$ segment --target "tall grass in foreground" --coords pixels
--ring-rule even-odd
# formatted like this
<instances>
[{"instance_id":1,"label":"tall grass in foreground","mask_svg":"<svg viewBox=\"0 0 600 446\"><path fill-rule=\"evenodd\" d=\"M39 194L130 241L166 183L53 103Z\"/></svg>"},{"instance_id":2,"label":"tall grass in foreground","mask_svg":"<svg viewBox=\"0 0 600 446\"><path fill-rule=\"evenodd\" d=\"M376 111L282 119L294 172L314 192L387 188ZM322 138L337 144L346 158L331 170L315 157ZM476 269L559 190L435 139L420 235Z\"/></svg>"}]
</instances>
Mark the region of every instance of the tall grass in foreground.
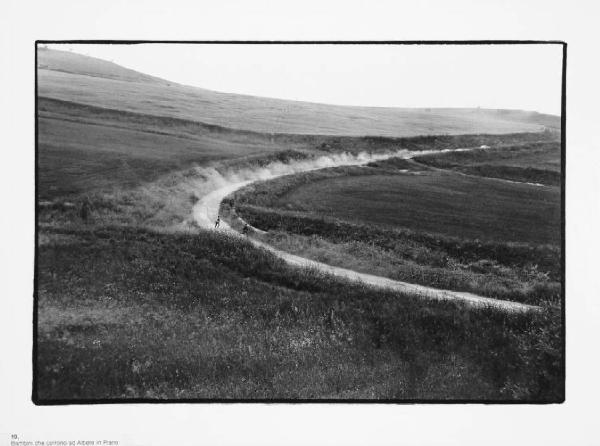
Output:
<instances>
[{"instance_id":1,"label":"tall grass in foreground","mask_svg":"<svg viewBox=\"0 0 600 446\"><path fill-rule=\"evenodd\" d=\"M554 303L544 304L543 312L524 315L503 313L493 309L475 309L453 302L423 300L419 297L375 290L283 264L268 253L215 232L182 233L180 224L189 216L196 198L197 178L191 169L128 190L90 191L89 197L57 197L39 207L40 239L38 271L37 400L100 398L305 398L480 399L559 402L565 399L560 311ZM461 260L476 262L488 252L517 263L553 251L529 251L525 248L466 243L433 235L408 233L400 238L424 261L436 260L438 244ZM431 144L481 143L520 136L490 137L473 136L466 139L446 137L422 137L400 141L374 138L357 139L306 137L322 151L337 151L350 141L355 148L405 145L426 148ZM88 198L93 204L89 223L81 224L77 209ZM376 248L390 242L381 233L367 243ZM257 161L250 159L223 164L229 167ZM344 237L335 225L326 230ZM321 228L321 221L307 229Z\"/></svg>"},{"instance_id":2,"label":"tall grass in foreground","mask_svg":"<svg viewBox=\"0 0 600 446\"><path fill-rule=\"evenodd\" d=\"M193 235L159 234L147 230L93 226L86 228L47 229L39 260L38 396L39 400L91 398L297 398L487 399L556 402L564 399L560 320L560 311L549 305L539 314L506 314L493 309L475 309L448 301L423 301L420 297L380 291L334 279L312 271L291 268L245 242L216 233L202 232Z\"/></svg>"}]
</instances>

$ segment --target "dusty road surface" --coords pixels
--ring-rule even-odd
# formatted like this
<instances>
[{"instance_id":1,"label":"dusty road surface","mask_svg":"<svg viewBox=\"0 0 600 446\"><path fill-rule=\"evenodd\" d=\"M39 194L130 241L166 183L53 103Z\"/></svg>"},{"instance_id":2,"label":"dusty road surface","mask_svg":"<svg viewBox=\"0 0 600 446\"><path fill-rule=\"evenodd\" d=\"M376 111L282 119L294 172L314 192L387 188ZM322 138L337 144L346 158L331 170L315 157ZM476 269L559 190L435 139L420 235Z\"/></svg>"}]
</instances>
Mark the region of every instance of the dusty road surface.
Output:
<instances>
[{"instance_id":1,"label":"dusty road surface","mask_svg":"<svg viewBox=\"0 0 600 446\"><path fill-rule=\"evenodd\" d=\"M359 272L318 262L282 251L251 237L245 237L254 245L269 251L289 264L303 268L312 268L328 274L379 288L390 289L405 293L421 296L428 299L459 300L474 306L489 306L508 311L525 312L539 309L539 307L516 302L500 300L476 295L471 293L439 289L398 281L384 277ZM194 219L199 226L206 229L213 229L219 212L220 204L226 196L257 180L247 180L232 183L217 189L203 196L194 207ZM243 238L244 236L231 228L225 221L221 220L218 230L228 233L235 237Z\"/></svg>"}]
</instances>

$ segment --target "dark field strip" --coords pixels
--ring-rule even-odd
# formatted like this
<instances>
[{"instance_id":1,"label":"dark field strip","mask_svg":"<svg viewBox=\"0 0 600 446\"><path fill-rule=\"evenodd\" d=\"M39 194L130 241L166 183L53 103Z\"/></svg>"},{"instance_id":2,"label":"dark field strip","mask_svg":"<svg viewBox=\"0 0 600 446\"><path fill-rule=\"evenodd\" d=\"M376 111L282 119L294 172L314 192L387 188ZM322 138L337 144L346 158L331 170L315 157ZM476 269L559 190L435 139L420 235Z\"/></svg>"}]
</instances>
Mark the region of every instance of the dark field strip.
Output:
<instances>
[{"instance_id":1,"label":"dark field strip","mask_svg":"<svg viewBox=\"0 0 600 446\"><path fill-rule=\"evenodd\" d=\"M107 183L119 179L120 174L118 170L113 170L116 164L125 161L136 166L146 180L152 180L159 174L170 170L187 168L194 161L200 162L221 158L227 154L226 144L221 144L224 154L205 142L204 147L196 141L177 138L167 135L151 134L140 130L110 127L91 124L50 119L40 118L39 165L41 181L51 180L57 178L64 182L81 182L89 174L100 174ZM87 185L87 190L94 190L95 182ZM43 187L41 192L48 192ZM65 174L67 178L59 178Z\"/></svg>"},{"instance_id":2,"label":"dark field strip","mask_svg":"<svg viewBox=\"0 0 600 446\"><path fill-rule=\"evenodd\" d=\"M517 182L530 183L537 185L556 186L560 186L561 180L561 173L551 170L546 170L529 167L509 166L481 165L474 165L476 166L458 167L455 170L471 175L481 176L482 177L504 179Z\"/></svg>"},{"instance_id":3,"label":"dark field strip","mask_svg":"<svg viewBox=\"0 0 600 446\"><path fill-rule=\"evenodd\" d=\"M559 142L543 141L544 142L526 143L482 150L477 149L466 152L453 152L415 157L414 160L425 165L443 169L453 169L464 173L486 177L507 179L514 181L536 183L559 186L561 179L561 146Z\"/></svg>"},{"instance_id":4,"label":"dark field strip","mask_svg":"<svg viewBox=\"0 0 600 446\"><path fill-rule=\"evenodd\" d=\"M453 398L535 401L563 401L560 347L560 313L548 306L540 314L510 315L490 309L472 309L453 302L423 302L420 298L376 291L285 266L270 255L243 242L210 232L187 235L159 234L143 230L112 228L73 229L42 233L44 241L39 253L38 398L42 400L90 398L354 398L366 399Z\"/></svg>"},{"instance_id":5,"label":"dark field strip","mask_svg":"<svg viewBox=\"0 0 600 446\"><path fill-rule=\"evenodd\" d=\"M38 169L40 184L40 199L50 199L73 194L88 193L102 188L119 187L128 187L150 182L167 173L184 170L196 165L205 165L211 162L255 156L261 156L279 149L248 141L230 141L213 136L201 137L193 139L164 134L158 134L140 130L45 118L39 118L40 134L38 149Z\"/></svg>"},{"instance_id":6,"label":"dark field strip","mask_svg":"<svg viewBox=\"0 0 600 446\"><path fill-rule=\"evenodd\" d=\"M560 166L561 146L559 141L538 141L536 142L524 142L517 144L512 144L497 146L487 149L476 149L468 151L458 152L451 152L415 157L415 160L421 162L438 167L450 167L464 165L480 164L514 166L523 167L542 167L547 170L560 171Z\"/></svg>"},{"instance_id":7,"label":"dark field strip","mask_svg":"<svg viewBox=\"0 0 600 446\"><path fill-rule=\"evenodd\" d=\"M300 211L365 224L399 227L454 236L461 238L541 244L558 244L560 240L560 190L556 188L543 188L479 178L466 177L444 172L427 172L417 175L377 175L347 176L317 181L302 185L279 197L273 203L274 207Z\"/></svg>"}]
</instances>

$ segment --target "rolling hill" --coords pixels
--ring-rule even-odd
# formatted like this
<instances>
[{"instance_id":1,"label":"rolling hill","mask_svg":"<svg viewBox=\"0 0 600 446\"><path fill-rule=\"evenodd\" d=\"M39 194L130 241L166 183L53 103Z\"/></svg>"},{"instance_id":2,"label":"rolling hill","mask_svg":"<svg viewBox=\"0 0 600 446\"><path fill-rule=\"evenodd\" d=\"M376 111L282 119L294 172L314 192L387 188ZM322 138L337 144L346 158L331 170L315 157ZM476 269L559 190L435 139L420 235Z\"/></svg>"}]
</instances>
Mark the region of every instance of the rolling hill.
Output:
<instances>
[{"instance_id":1,"label":"rolling hill","mask_svg":"<svg viewBox=\"0 0 600 446\"><path fill-rule=\"evenodd\" d=\"M174 83L133 71L103 60L68 52L39 48L38 53L38 96L125 111L196 121L238 129L261 132L360 136L367 135L398 137L439 134L535 132L546 128L560 129L560 117L531 112L511 110L465 109L430 109L339 106L274 99L218 92Z\"/></svg>"}]
</instances>

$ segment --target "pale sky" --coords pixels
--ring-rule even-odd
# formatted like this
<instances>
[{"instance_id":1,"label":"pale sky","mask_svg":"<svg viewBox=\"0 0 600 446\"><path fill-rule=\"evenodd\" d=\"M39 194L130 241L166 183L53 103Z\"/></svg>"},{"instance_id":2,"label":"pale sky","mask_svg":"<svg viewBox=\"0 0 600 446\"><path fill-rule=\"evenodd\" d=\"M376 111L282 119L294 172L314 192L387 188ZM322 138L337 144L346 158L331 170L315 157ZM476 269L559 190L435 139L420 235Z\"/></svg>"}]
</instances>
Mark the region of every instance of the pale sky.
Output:
<instances>
[{"instance_id":1,"label":"pale sky","mask_svg":"<svg viewBox=\"0 0 600 446\"><path fill-rule=\"evenodd\" d=\"M520 109L560 115L562 46L557 45L235 45L190 44L141 44L137 45L48 45L53 48L73 51L111 61L131 69L179 83L218 91L314 102L344 105L407 107L474 107Z\"/></svg>"}]
</instances>

